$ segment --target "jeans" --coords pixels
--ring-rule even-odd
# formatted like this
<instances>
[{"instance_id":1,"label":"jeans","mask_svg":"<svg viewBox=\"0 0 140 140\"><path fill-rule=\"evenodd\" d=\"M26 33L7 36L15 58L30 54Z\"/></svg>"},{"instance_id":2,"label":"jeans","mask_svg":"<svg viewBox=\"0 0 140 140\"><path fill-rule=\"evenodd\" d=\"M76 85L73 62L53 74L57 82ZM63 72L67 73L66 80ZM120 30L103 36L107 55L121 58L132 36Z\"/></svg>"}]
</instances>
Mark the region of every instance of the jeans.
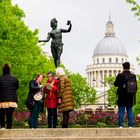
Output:
<instances>
[{"instance_id":1,"label":"jeans","mask_svg":"<svg viewBox=\"0 0 140 140\"><path fill-rule=\"evenodd\" d=\"M5 124L7 124L6 128L9 129L13 128L12 127L13 117L14 108L10 107L11 108L0 108L0 119L1 123L0 121L1 128L5 128Z\"/></svg>"},{"instance_id":2,"label":"jeans","mask_svg":"<svg viewBox=\"0 0 140 140\"><path fill-rule=\"evenodd\" d=\"M28 123L29 123L29 127L32 128L37 128L38 126L38 119L41 108L41 104L37 102L36 101L34 105L30 110L30 115Z\"/></svg>"},{"instance_id":3,"label":"jeans","mask_svg":"<svg viewBox=\"0 0 140 140\"><path fill-rule=\"evenodd\" d=\"M68 128L69 118L69 111L65 111L64 113L63 111L63 117L62 128Z\"/></svg>"},{"instance_id":4,"label":"jeans","mask_svg":"<svg viewBox=\"0 0 140 140\"><path fill-rule=\"evenodd\" d=\"M123 126L124 118L125 108L126 108L128 120L128 123L129 127L133 127L133 118L132 107L129 107L119 106L118 119L119 117L119 126L122 127Z\"/></svg>"},{"instance_id":5,"label":"jeans","mask_svg":"<svg viewBox=\"0 0 140 140\"><path fill-rule=\"evenodd\" d=\"M48 114L48 128L53 128L51 127L56 128L57 124L57 108L47 108Z\"/></svg>"}]
</instances>

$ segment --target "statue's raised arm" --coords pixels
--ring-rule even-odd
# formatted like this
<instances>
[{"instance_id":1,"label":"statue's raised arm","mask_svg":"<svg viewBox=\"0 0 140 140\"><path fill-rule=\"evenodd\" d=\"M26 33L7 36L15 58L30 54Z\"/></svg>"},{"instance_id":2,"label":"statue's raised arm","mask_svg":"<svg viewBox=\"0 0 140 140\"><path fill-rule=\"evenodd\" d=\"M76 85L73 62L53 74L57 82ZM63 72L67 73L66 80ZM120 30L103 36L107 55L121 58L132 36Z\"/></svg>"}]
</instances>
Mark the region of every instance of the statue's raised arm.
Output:
<instances>
[{"instance_id":1,"label":"statue's raised arm","mask_svg":"<svg viewBox=\"0 0 140 140\"><path fill-rule=\"evenodd\" d=\"M64 33L70 32L72 27L71 21L68 20L67 23L68 26L69 24L69 28L67 29L61 29L61 32Z\"/></svg>"},{"instance_id":2,"label":"statue's raised arm","mask_svg":"<svg viewBox=\"0 0 140 140\"><path fill-rule=\"evenodd\" d=\"M56 19L57 18L53 18L50 23L50 24L52 28L51 32L49 32L46 40L39 40L39 42L47 42L51 39L52 39L51 44L51 49L52 55L54 59L54 63L56 68L60 65L60 59L63 49L62 37L62 33L66 33L71 31L72 26L71 21L68 20L67 23L68 26L69 24L69 28L67 29L57 29L57 23L58 23Z\"/></svg>"}]
</instances>

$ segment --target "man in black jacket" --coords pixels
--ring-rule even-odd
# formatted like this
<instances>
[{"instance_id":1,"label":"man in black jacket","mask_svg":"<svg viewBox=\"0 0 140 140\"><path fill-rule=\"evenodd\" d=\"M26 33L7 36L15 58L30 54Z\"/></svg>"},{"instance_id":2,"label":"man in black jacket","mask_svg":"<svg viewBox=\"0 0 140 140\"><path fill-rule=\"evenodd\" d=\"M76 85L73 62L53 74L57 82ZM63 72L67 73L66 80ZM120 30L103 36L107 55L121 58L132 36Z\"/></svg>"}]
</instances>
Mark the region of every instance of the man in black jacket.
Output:
<instances>
[{"instance_id":1,"label":"man in black jacket","mask_svg":"<svg viewBox=\"0 0 140 140\"><path fill-rule=\"evenodd\" d=\"M118 87L117 92L118 98L117 103L119 111L118 110L119 127L122 128L123 126L124 117L125 109L126 107L128 119L128 124L130 128L133 127L133 117L132 108L135 102L134 99L135 101L135 95L137 88L136 76L129 71L130 67L130 63L128 62L126 62L122 64L123 66L123 72L117 75L116 79L114 83L114 86ZM128 75L133 77L135 83L134 84L136 85L134 93L128 93L128 88L131 86L127 87L126 83L126 79Z\"/></svg>"}]
</instances>

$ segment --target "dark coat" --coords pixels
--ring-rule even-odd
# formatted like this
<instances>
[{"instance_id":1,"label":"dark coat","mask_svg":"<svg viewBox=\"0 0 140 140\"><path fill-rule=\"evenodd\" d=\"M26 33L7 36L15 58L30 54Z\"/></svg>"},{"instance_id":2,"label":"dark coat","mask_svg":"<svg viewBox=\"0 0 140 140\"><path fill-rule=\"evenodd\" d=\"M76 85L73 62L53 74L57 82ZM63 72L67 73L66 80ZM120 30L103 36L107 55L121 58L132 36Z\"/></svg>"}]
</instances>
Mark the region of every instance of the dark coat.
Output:
<instances>
[{"instance_id":1,"label":"dark coat","mask_svg":"<svg viewBox=\"0 0 140 140\"><path fill-rule=\"evenodd\" d=\"M36 93L38 90L39 92L41 88L40 87L36 81L34 80L33 80L29 82L29 91L28 96L25 102L26 107L30 110L34 105L35 103L35 101L33 97Z\"/></svg>"},{"instance_id":2,"label":"dark coat","mask_svg":"<svg viewBox=\"0 0 140 140\"><path fill-rule=\"evenodd\" d=\"M18 102L18 100L17 96L16 91L19 87L19 84L17 78L14 78L16 77L9 75L11 74L7 74L0 77L0 102Z\"/></svg>"},{"instance_id":3,"label":"dark coat","mask_svg":"<svg viewBox=\"0 0 140 140\"><path fill-rule=\"evenodd\" d=\"M135 101L135 94L133 94L127 93L125 88L123 88L123 87L125 83L125 76L126 74L130 74L130 71L125 71L117 75L116 79L114 83L114 86L118 87L117 92L118 97L117 104L119 106L132 107L134 105ZM134 74L135 78L136 78L136 77Z\"/></svg>"}]
</instances>

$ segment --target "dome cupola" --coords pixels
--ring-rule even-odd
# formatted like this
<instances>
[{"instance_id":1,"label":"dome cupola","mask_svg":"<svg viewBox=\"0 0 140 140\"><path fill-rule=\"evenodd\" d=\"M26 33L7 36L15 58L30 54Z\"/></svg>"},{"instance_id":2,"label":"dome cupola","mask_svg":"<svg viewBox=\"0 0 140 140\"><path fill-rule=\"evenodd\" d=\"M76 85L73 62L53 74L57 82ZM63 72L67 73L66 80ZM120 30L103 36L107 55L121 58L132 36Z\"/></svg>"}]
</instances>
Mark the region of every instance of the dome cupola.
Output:
<instances>
[{"instance_id":1,"label":"dome cupola","mask_svg":"<svg viewBox=\"0 0 140 140\"><path fill-rule=\"evenodd\" d=\"M97 45L95 48L94 52L93 57L96 56L111 55L116 55L127 56L127 53L125 48L121 42L120 41L115 35L114 29L114 25L110 18L109 19L109 20L106 25L106 29L105 36Z\"/></svg>"}]
</instances>

